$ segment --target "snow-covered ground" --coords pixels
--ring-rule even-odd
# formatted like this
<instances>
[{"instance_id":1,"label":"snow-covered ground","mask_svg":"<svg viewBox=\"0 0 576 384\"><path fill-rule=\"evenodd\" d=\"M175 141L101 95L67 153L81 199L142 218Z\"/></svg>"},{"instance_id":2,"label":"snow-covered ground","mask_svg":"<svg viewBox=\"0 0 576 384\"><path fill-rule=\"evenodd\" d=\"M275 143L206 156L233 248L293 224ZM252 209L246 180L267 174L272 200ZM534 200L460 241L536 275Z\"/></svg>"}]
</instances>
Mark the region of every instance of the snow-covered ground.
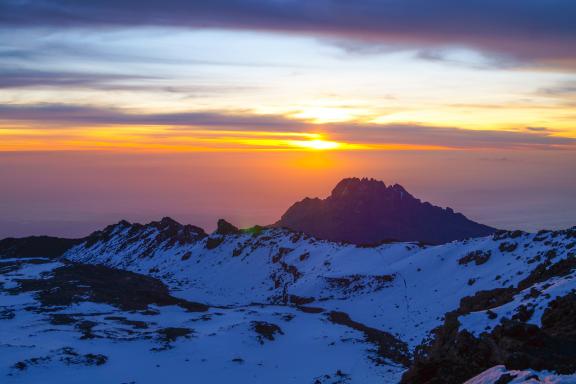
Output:
<instances>
[{"instance_id":1,"label":"snow-covered ground","mask_svg":"<svg viewBox=\"0 0 576 384\"><path fill-rule=\"evenodd\" d=\"M151 306L149 311L123 311L113 306L86 301L66 307L41 308L31 293L12 294L1 292L0 301L4 316L0 321L0 383L157 383L168 379L172 382L238 383L312 383L317 379L322 383L342 382L391 383L397 382L403 368L395 364L377 366L368 358L374 346L363 341L363 333L340 325L332 325L323 315L304 312L294 307L267 305L236 306L228 308L211 308L205 312L189 312L177 306ZM19 271L2 275L2 282L7 287L15 287L14 280L37 278L40 271L46 272L63 265L57 262L40 265L25 264ZM276 325L279 329L269 339L254 330L256 323ZM189 329L189 334L166 340L163 332L167 329ZM94 322L90 338L84 337L82 322ZM100 365L85 356L104 356L106 362Z\"/></svg>"},{"instance_id":2,"label":"snow-covered ground","mask_svg":"<svg viewBox=\"0 0 576 384\"><path fill-rule=\"evenodd\" d=\"M443 324L445 313L458 309L462 298L498 288L516 287L543 263L554 263L574 257L575 245L574 230L531 234L516 232L434 246L425 246L413 243L392 243L370 248L324 241L280 229L267 229L253 233L202 236L193 230L164 219L152 225L143 226L122 222L107 229L68 251L60 261L38 260L21 264L17 270L0 273L0 364L0 377L7 383L57 382L62 383L156 383L169 378L170 382L251 383L397 383L405 369L402 358L378 352L380 338L390 337L406 347L406 356L430 337L432 330ZM126 310L113 305L86 300L47 310L31 292L14 292L21 279L36 279L50 275L50 271L66 265L67 260L79 263L98 264L155 277L168 284L172 296L209 305L208 311L191 312L179 306L150 306L150 310ZM461 327L477 335L494 327L504 318L514 316L523 304L534 311L526 321L537 325L549 302L576 289L575 271L570 271L529 285L513 294L513 298L504 305L459 316ZM468 383L489 383L502 368L496 367ZM348 321L334 320L335 312L349 315ZM86 337L86 321L94 322L89 328L90 337ZM562 383L571 383L574 376L562 378ZM74 321L54 321L55 315L69 315L57 317ZM553 373L549 373L550 383L557 382ZM176 336L167 336L166 329L176 332ZM93 357L105 356L105 363Z\"/></svg>"},{"instance_id":3,"label":"snow-covered ground","mask_svg":"<svg viewBox=\"0 0 576 384\"><path fill-rule=\"evenodd\" d=\"M410 243L396 243L367 248L322 241L278 229L265 230L257 236L246 234L220 236L214 233L211 237L184 244L165 246L165 242L157 243L162 231L152 226L132 237L129 225L119 225L111 230L111 240L88 247L79 244L64 256L77 262L98 263L157 277L171 284L177 295L190 300L216 305L245 305L251 303L284 303L292 295L315 299L310 305L348 313L355 321L393 333L412 347L419 345L434 327L441 325L444 313L457 309L461 298L486 290L516 286L548 256L551 262L562 260L575 250L576 239L558 232L535 234L517 232L510 236L480 238L434 246L421 246ZM510 316L524 300L521 293L513 302L494 310L499 316L493 321L482 311L462 318L463 327L476 334L497 323L502 316ZM576 288L575 273L549 281L553 285L543 288L546 294L531 299L540 315L549 301ZM206 249L210 239L223 239L216 248ZM478 250L486 260L479 257L466 261L465 257ZM538 325L540 316L535 315L531 321Z\"/></svg>"}]
</instances>

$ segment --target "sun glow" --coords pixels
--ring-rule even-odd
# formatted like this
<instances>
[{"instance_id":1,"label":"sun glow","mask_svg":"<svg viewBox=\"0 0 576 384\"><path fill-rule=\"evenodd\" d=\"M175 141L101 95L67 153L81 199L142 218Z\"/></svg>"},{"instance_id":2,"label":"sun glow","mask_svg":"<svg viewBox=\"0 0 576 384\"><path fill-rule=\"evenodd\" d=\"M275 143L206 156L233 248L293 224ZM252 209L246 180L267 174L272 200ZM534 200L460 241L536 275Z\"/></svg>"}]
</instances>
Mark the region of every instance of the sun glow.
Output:
<instances>
[{"instance_id":1,"label":"sun glow","mask_svg":"<svg viewBox=\"0 0 576 384\"><path fill-rule=\"evenodd\" d=\"M342 148L343 144L341 143L319 139L303 141L295 141L291 142L292 146L316 150L333 150Z\"/></svg>"},{"instance_id":2,"label":"sun glow","mask_svg":"<svg viewBox=\"0 0 576 384\"><path fill-rule=\"evenodd\" d=\"M289 114L288 117L304 120L314 124L344 122L353 120L357 117L357 113L353 110L347 108L327 107L307 107L296 113Z\"/></svg>"},{"instance_id":3,"label":"sun glow","mask_svg":"<svg viewBox=\"0 0 576 384\"><path fill-rule=\"evenodd\" d=\"M179 130L164 126L99 126L50 129L50 132L30 126L19 130L0 125L0 151L27 150L91 150L166 151L214 151L259 150L282 151L323 151L365 149L364 145L331 140L318 132L292 132L213 130L199 129Z\"/></svg>"}]
</instances>

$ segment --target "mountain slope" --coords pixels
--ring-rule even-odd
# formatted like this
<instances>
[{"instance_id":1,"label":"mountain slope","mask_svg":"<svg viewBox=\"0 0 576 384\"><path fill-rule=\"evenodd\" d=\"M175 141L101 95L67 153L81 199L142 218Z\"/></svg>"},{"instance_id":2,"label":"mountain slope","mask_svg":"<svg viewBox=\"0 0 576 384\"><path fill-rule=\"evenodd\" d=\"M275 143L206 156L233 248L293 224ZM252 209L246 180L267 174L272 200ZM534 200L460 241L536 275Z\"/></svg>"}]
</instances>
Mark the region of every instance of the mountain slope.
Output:
<instances>
[{"instance_id":1,"label":"mountain slope","mask_svg":"<svg viewBox=\"0 0 576 384\"><path fill-rule=\"evenodd\" d=\"M407 241L419 241L431 244L439 244L471 237L481 237L493 233L495 229L472 221L448 208L444 209L416 199L401 186L396 184L388 187L382 182L371 179L348 178L339 182L327 199L307 198L292 205L274 226L305 232L323 239L361 244L375 244L386 240Z\"/></svg>"},{"instance_id":2,"label":"mountain slope","mask_svg":"<svg viewBox=\"0 0 576 384\"><path fill-rule=\"evenodd\" d=\"M95 383L108 382L154 383L165 377L188 377L210 382L349 383L461 383L478 375L474 383L495 383L507 371L525 379L524 372L560 371L562 383L576 378L572 344L575 332L573 305L576 288L576 229L532 233L499 231L492 236L430 246L406 242L367 247L330 242L280 228L243 231L221 220L217 231L209 235L197 227L185 226L167 218L144 225L123 221L99 231L67 251L62 259L4 257L0 262L0 373L11 383L26 383L40 380L73 383L80 371ZM547 350L544 356L530 346L533 341Z\"/></svg>"},{"instance_id":3,"label":"mountain slope","mask_svg":"<svg viewBox=\"0 0 576 384\"><path fill-rule=\"evenodd\" d=\"M318 312L313 316L362 332L366 340L377 347L372 357L401 366L425 345L434 345L435 335L459 335L464 331L475 339L486 333L497 332L500 324L511 318L540 328L545 311L557 299L568 295L576 288L575 271L573 263L576 231L571 230L531 234L520 232L498 232L493 236L434 246L424 246L413 243L394 243L371 247L332 243L282 229L266 229L256 235L234 231L214 234L179 244L170 241L157 226L136 227L143 229L135 238L134 226L123 223L106 230L108 241L77 245L64 256L71 260L84 263L97 263L159 277L171 286L175 295L193 301L227 307L250 306L255 303L300 308L305 311ZM457 383L495 365L507 363L503 360L488 359L461 371L466 377L450 376L450 372L438 371L443 379L435 382ZM421 372L426 367L439 362L433 359L428 361L417 356L416 363L405 378L405 382L426 383ZM461 355L445 362L456 367L472 356ZM448 351L438 347L429 349L431 354ZM540 361L540 365L553 367L553 361ZM383 344L395 344L393 349L382 348ZM442 339L435 343L450 344L449 339ZM152 252L146 244L155 244Z\"/></svg>"}]
</instances>

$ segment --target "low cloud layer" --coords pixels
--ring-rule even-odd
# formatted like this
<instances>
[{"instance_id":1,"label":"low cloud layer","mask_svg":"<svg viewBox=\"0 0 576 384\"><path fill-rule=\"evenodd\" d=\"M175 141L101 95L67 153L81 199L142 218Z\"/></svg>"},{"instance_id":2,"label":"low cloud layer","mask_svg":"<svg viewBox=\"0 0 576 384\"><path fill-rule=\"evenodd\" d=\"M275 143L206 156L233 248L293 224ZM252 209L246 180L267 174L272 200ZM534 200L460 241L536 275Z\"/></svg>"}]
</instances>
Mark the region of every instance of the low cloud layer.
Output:
<instances>
[{"instance_id":1,"label":"low cloud layer","mask_svg":"<svg viewBox=\"0 0 576 384\"><path fill-rule=\"evenodd\" d=\"M0 121L8 127L15 122L28 124L32 128L48 132L52 129L81 129L85 127L112 126L162 126L166 128L161 135L188 136L193 138L196 130L231 131L244 131L268 133L322 133L327 139L345 143L378 147L388 145L424 146L451 149L565 149L574 150L576 146L576 139L554 135L554 131L541 127L528 127L521 131L481 130L473 130L454 127L432 127L409 124L336 123L319 125L272 115L257 115L245 113L193 112L188 113L146 114L130 113L122 110L68 105L0 105Z\"/></svg>"},{"instance_id":2,"label":"low cloud layer","mask_svg":"<svg viewBox=\"0 0 576 384\"><path fill-rule=\"evenodd\" d=\"M0 105L0 121L43 122L45 127L74 127L104 125L162 125L180 127L175 129L197 126L217 128L222 128L228 130L245 130L249 128L253 130L290 130L301 131L304 127L301 123L288 120L282 118L262 116L205 112L176 113L164 114L143 114L129 113L120 110L95 107L57 104L40 104L36 105Z\"/></svg>"}]
</instances>

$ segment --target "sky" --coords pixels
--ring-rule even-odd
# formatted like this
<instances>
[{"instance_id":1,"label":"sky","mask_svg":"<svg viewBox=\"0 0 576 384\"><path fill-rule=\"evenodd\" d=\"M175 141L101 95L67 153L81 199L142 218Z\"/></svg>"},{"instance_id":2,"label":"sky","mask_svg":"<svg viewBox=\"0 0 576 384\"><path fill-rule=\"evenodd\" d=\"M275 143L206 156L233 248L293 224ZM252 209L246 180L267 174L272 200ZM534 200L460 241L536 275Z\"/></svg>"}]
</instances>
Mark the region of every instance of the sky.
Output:
<instances>
[{"instance_id":1,"label":"sky","mask_svg":"<svg viewBox=\"0 0 576 384\"><path fill-rule=\"evenodd\" d=\"M473 219L498 227L530 230L576 226L576 61L576 3L570 0L353 0L163 0L0 0L0 237L39 234L81 236L120 219L146 221L168 216L212 230L216 219L223 216L242 226L273 223L294 202L306 196L325 197L340 178L353 176L378 178L388 184L400 183L420 199L461 212Z\"/></svg>"}]
</instances>

